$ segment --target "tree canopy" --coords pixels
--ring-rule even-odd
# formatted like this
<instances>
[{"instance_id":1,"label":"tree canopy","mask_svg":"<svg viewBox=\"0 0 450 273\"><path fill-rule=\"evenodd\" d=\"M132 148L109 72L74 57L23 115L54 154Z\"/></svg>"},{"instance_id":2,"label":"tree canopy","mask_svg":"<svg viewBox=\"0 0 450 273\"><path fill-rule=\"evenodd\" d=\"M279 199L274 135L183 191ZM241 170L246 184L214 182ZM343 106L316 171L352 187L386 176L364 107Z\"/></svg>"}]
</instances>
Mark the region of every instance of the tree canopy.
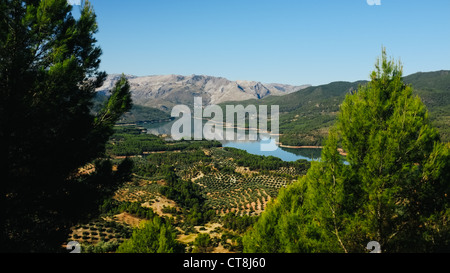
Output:
<instances>
[{"instance_id":1,"label":"tree canopy","mask_svg":"<svg viewBox=\"0 0 450 273\"><path fill-rule=\"evenodd\" d=\"M402 66L387 58L384 48L381 57L376 64L369 83L348 94L340 108L337 122L330 131L320 162L314 163L306 175L287 189L281 191L277 199L269 205L253 228L244 238L245 252L366 252L366 246L371 241L379 242L383 252L434 252L450 250L449 210L450 172L450 145L440 141L438 132L430 123L427 110L419 97L412 95L412 87L402 83ZM339 147L348 153L344 162L339 153Z\"/></svg>"},{"instance_id":2,"label":"tree canopy","mask_svg":"<svg viewBox=\"0 0 450 273\"><path fill-rule=\"evenodd\" d=\"M143 223L140 228L135 230L131 238L120 245L116 252L119 253L184 253L184 247L176 241L176 234L174 228L169 223L164 221L160 217L156 216L150 220Z\"/></svg>"},{"instance_id":3,"label":"tree canopy","mask_svg":"<svg viewBox=\"0 0 450 273\"><path fill-rule=\"evenodd\" d=\"M114 87L107 102L97 114L93 112L93 100L96 88L101 86L107 74L99 70L101 51L94 36L98 29L94 9L88 1L84 1L79 18L75 19L71 14L72 7L67 0L0 0L0 153L3 158L0 168L1 179L0 190L0 251L40 252L53 251L63 240L65 231L72 223L88 217L104 195L111 193L111 189L127 176L128 162L120 166L115 175L108 164L97 163L98 171L91 177L77 173L79 168L104 154L105 143L113 132L112 127L121 115L132 107L128 84L124 76Z\"/></svg>"}]
</instances>

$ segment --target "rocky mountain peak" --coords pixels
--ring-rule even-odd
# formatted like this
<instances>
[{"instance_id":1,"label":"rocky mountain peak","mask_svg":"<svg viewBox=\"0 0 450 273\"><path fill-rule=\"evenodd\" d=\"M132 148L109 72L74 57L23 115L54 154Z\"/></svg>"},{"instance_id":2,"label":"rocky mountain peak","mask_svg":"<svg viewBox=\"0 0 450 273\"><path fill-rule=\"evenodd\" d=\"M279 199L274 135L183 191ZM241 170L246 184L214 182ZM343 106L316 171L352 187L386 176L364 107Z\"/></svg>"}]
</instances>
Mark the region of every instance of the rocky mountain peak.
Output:
<instances>
[{"instance_id":1,"label":"rocky mountain peak","mask_svg":"<svg viewBox=\"0 0 450 273\"><path fill-rule=\"evenodd\" d=\"M163 109L170 109L175 105L179 104L192 105L194 96L200 96L209 104L217 104L229 101L239 101L251 99L260 99L272 95L279 96L291 93L302 89L308 87L307 85L299 86L295 86L273 83L269 84L253 81L231 81L225 78L202 75L193 75L185 76L184 75L159 75L138 77L131 75L126 75L129 81L134 103L140 105ZM118 74L111 74L105 81L102 87L97 89L98 92L105 92L113 87L114 83L122 76Z\"/></svg>"}]
</instances>

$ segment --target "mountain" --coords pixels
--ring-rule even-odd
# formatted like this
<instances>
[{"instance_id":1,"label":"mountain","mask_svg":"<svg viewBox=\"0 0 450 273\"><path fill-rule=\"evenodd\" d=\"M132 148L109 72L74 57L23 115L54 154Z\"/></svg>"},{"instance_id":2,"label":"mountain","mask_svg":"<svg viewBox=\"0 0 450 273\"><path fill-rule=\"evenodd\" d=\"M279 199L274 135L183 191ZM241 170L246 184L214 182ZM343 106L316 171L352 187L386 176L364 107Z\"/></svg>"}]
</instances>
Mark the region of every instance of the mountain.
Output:
<instances>
[{"instance_id":1,"label":"mountain","mask_svg":"<svg viewBox=\"0 0 450 273\"><path fill-rule=\"evenodd\" d=\"M369 81L362 81L350 82L340 81L318 86L295 86L279 84L264 84L259 82L243 81L231 81L224 78L198 75L186 76L174 75L139 77L128 75L135 105L130 113L125 116L122 123L148 121L156 122L170 118L170 111L174 105L181 104L192 106L194 96L202 96L205 104L218 104L223 106L227 104L256 105L280 105L280 139L283 144L291 146L298 146L323 145L323 140L327 137L329 128L333 125L340 106L344 99L346 94L357 90L360 85L365 85ZM450 141L450 71L444 70L440 71L415 73L404 77L404 82L412 86L415 94L419 96L428 108L433 125L440 131L441 136L444 141ZM114 83L119 79L120 75L110 75L102 87L98 89L99 96L107 95L107 90L111 89Z\"/></svg>"},{"instance_id":2,"label":"mountain","mask_svg":"<svg viewBox=\"0 0 450 273\"><path fill-rule=\"evenodd\" d=\"M323 140L327 137L329 128L333 125L340 106L344 99L346 94L357 90L359 86L367 84L367 81L347 82L340 81L318 86L312 86L286 95L282 97L271 96L260 100L253 100L234 102L229 102L226 104L241 104L245 106L250 104L259 105L279 105L280 109L280 131L281 135L280 140L284 145L295 146L323 145ZM419 96L428 108L431 120L433 124L440 132L442 140L446 141L450 141L450 71L443 70L432 72L421 72L409 75L404 77L404 82L412 86L414 94Z\"/></svg>"},{"instance_id":3,"label":"mountain","mask_svg":"<svg viewBox=\"0 0 450 273\"><path fill-rule=\"evenodd\" d=\"M201 96L205 104L217 104L229 101L239 101L251 99L261 99L270 96L279 96L292 93L308 87L308 85L296 86L272 83L264 84L260 82L250 81L231 81L225 78L200 75L180 76L182 75L166 75L138 77L130 75L126 75L129 81L134 104L144 106L151 107L166 111L170 111L173 106L180 104L192 106L194 96ZM115 74L111 74L105 81L102 87L96 89L100 93L107 94L121 75Z\"/></svg>"}]
</instances>

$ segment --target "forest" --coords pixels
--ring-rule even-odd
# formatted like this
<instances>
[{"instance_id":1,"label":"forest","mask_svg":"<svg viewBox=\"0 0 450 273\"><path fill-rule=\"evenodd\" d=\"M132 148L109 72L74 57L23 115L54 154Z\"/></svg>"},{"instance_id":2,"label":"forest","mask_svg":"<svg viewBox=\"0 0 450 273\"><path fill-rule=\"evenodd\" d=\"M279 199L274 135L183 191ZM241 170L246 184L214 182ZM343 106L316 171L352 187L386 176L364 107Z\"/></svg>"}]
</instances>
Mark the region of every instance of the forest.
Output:
<instances>
[{"instance_id":1,"label":"forest","mask_svg":"<svg viewBox=\"0 0 450 273\"><path fill-rule=\"evenodd\" d=\"M232 151L235 156L235 161L238 166L249 167L250 170L256 170L267 171L276 170L282 168L287 168L291 167L300 170L304 170L308 169L310 164L304 160L299 160L295 162L288 162L284 161L279 158L272 156L260 156L247 153L249 152L233 148L227 147L223 149L226 151Z\"/></svg>"},{"instance_id":2,"label":"forest","mask_svg":"<svg viewBox=\"0 0 450 273\"><path fill-rule=\"evenodd\" d=\"M269 253L364 253L369 242L377 241L384 253L415 253L448 252L450 248L450 232L448 218L450 211L450 143L441 141L438 130L434 128L426 107L418 96L413 95L412 87L404 83L402 77L402 65L388 58L384 49L371 75L371 81L354 92L347 94L338 114L338 119L329 132L320 162L315 162L303 177L280 192L276 202L270 204L253 228L243 238L244 252ZM344 164L337 150L341 146L347 153L346 159L349 164Z\"/></svg>"},{"instance_id":3,"label":"forest","mask_svg":"<svg viewBox=\"0 0 450 273\"><path fill-rule=\"evenodd\" d=\"M124 126L116 126L114 134L108 143L106 149L110 155L119 156L135 156L153 152L170 151L197 150L201 148L219 147L222 143L215 141L191 141L171 142L154 135L148 134L140 134L140 129L136 127Z\"/></svg>"}]
</instances>

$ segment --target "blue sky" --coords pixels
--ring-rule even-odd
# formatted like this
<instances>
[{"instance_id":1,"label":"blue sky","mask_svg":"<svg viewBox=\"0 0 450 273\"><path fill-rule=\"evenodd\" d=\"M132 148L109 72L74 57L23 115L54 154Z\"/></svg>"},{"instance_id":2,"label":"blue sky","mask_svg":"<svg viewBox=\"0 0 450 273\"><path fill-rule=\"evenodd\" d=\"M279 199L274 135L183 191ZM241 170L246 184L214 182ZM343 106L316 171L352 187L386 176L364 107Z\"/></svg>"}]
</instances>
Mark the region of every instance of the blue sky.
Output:
<instances>
[{"instance_id":1,"label":"blue sky","mask_svg":"<svg viewBox=\"0 0 450 273\"><path fill-rule=\"evenodd\" d=\"M402 61L406 75L420 71L432 71L450 68L450 0L382 0L379 6L368 5L366 0L157 0L91 0L98 17L99 31L97 38L103 51L101 69L109 73L123 73L141 76L148 75L177 74L185 75L198 74L224 77L233 80L252 80L266 83L273 82L298 85L303 84L324 84L339 80L351 81L367 79L381 50L382 45L386 47L388 55Z\"/></svg>"}]
</instances>

